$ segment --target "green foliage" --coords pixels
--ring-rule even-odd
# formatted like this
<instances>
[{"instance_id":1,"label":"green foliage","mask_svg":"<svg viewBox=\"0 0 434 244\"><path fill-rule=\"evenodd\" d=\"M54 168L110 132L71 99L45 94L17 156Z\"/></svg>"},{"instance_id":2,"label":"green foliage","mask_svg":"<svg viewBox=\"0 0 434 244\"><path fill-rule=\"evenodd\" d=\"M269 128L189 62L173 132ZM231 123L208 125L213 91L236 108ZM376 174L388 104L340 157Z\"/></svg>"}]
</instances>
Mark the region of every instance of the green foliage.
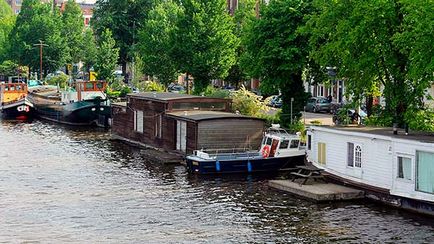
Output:
<instances>
[{"instance_id":1,"label":"green foliage","mask_svg":"<svg viewBox=\"0 0 434 244\"><path fill-rule=\"evenodd\" d=\"M425 27L433 25L433 16L434 2L422 0L415 1L407 0L393 0L339 1L315 0L315 6L317 10L311 17L305 30L311 34L310 42L312 46L311 57L323 66L337 66L339 76L348 78L347 88L358 100L361 96L372 94L381 83L384 87L383 95L386 100L386 109L387 117L396 116L395 121L404 124L404 115L407 109L420 109L423 105L421 101L425 91L429 87L433 77L433 52L432 47L433 33L430 28Z\"/></svg>"},{"instance_id":2,"label":"green foliage","mask_svg":"<svg viewBox=\"0 0 434 244\"><path fill-rule=\"evenodd\" d=\"M8 50L10 47L9 35L14 25L15 21L15 17L10 7L4 0L0 0L0 62L5 61L7 58L7 54Z\"/></svg>"},{"instance_id":3,"label":"green foliage","mask_svg":"<svg viewBox=\"0 0 434 244\"><path fill-rule=\"evenodd\" d=\"M321 125L322 124L321 121L317 120L314 120L310 121L310 124L315 125Z\"/></svg>"},{"instance_id":4,"label":"green foliage","mask_svg":"<svg viewBox=\"0 0 434 244\"><path fill-rule=\"evenodd\" d=\"M177 21L177 33L175 41L174 50L179 67L181 72L191 74L194 78L194 93L199 94L203 92L209 84L212 79L225 78L228 74L229 68L235 64L236 50L240 40L233 34L234 25L232 18L227 12L224 0L210 0L206 1L194 0L180 0L180 5L183 10Z\"/></svg>"},{"instance_id":5,"label":"green foliage","mask_svg":"<svg viewBox=\"0 0 434 244\"><path fill-rule=\"evenodd\" d=\"M299 28L305 25L305 16L312 10L309 1L291 0L284 1L270 1L268 5L263 6L260 19L252 21L243 40L247 52L245 57L244 66L252 76L261 78L261 92L276 94L277 89L281 91L283 104L281 118L281 123L285 126L290 125L290 104L291 98L294 98L293 107L293 116L297 119L301 117L301 112L307 98L303 88L302 73L307 61L306 57L308 53L307 42L306 36L299 32Z\"/></svg>"},{"instance_id":6,"label":"green foliage","mask_svg":"<svg viewBox=\"0 0 434 244\"><path fill-rule=\"evenodd\" d=\"M258 115L258 118L264 119L266 127L271 127L273 123L274 124L280 124L280 111L275 114L270 114L262 113Z\"/></svg>"},{"instance_id":7,"label":"green foliage","mask_svg":"<svg viewBox=\"0 0 434 244\"><path fill-rule=\"evenodd\" d=\"M268 107L261 101L261 97L249 91L243 86L240 89L232 93L230 97L232 100L232 109L233 111L237 111L241 114L250 116L254 116L256 117L268 111Z\"/></svg>"},{"instance_id":8,"label":"green foliage","mask_svg":"<svg viewBox=\"0 0 434 244\"><path fill-rule=\"evenodd\" d=\"M108 97L112 99L120 97L126 97L127 94L132 92L130 87L129 87L124 83L122 79L113 79L110 83L107 89L106 93Z\"/></svg>"},{"instance_id":9,"label":"green foliage","mask_svg":"<svg viewBox=\"0 0 434 244\"><path fill-rule=\"evenodd\" d=\"M230 97L230 93L228 90L217 88L212 87L214 86L208 86L205 90L203 94L205 96L215 98L228 98Z\"/></svg>"},{"instance_id":10,"label":"green foliage","mask_svg":"<svg viewBox=\"0 0 434 244\"><path fill-rule=\"evenodd\" d=\"M408 126L410 129L418 131L423 131L434 132L434 110L432 109L427 109L423 110L407 110L407 111L406 115L405 113L406 121L409 121Z\"/></svg>"},{"instance_id":11,"label":"green foliage","mask_svg":"<svg viewBox=\"0 0 434 244\"><path fill-rule=\"evenodd\" d=\"M163 92L165 91L165 87L161 84L155 81L145 81L138 84L137 87L140 91L144 91L148 92L152 91L159 92Z\"/></svg>"},{"instance_id":12,"label":"green foliage","mask_svg":"<svg viewBox=\"0 0 434 244\"><path fill-rule=\"evenodd\" d=\"M392 116L384 110L381 106L377 105L374 105L372 109L372 114L364 120L364 124L368 126L372 126L391 127L393 124L393 116Z\"/></svg>"},{"instance_id":13,"label":"green foliage","mask_svg":"<svg viewBox=\"0 0 434 244\"><path fill-rule=\"evenodd\" d=\"M95 63L95 62L97 55L97 47L95 37L91 28L85 30L81 49L83 53L82 60L84 64L85 70L88 74L90 70L90 69Z\"/></svg>"},{"instance_id":14,"label":"green foliage","mask_svg":"<svg viewBox=\"0 0 434 244\"><path fill-rule=\"evenodd\" d=\"M13 76L18 75L18 71L19 65L14 62L10 60L6 60L0 64L0 75L11 76Z\"/></svg>"},{"instance_id":15,"label":"green foliage","mask_svg":"<svg viewBox=\"0 0 434 244\"><path fill-rule=\"evenodd\" d=\"M74 0L65 2L65 9L62 15L63 28L61 32L63 37L65 38L67 54L66 61L68 63L77 63L81 60L84 55L83 51L84 41L84 34L83 36L84 25L82 12L79 5ZM84 43L88 44L89 40Z\"/></svg>"},{"instance_id":16,"label":"green foliage","mask_svg":"<svg viewBox=\"0 0 434 244\"><path fill-rule=\"evenodd\" d=\"M11 33L11 41L14 45L8 52L10 58L19 63L30 67L31 70L39 70L39 59L40 49L33 44L39 44L42 40L46 46L43 47L43 72L54 71L64 64L67 54L65 47L65 41L61 33L63 26L59 10L56 7L53 11L50 4L44 4L36 0L24 0L19 14L17 18L16 23Z\"/></svg>"},{"instance_id":17,"label":"green foliage","mask_svg":"<svg viewBox=\"0 0 434 244\"><path fill-rule=\"evenodd\" d=\"M114 77L113 74L117 65L116 62L118 58L119 53L119 49L115 47L115 42L109 29L106 29L102 34L98 41L98 45L96 54L96 58L94 66L94 69L97 73L98 79L104 80L113 81Z\"/></svg>"},{"instance_id":18,"label":"green foliage","mask_svg":"<svg viewBox=\"0 0 434 244\"><path fill-rule=\"evenodd\" d=\"M179 17L182 13L182 8L173 1L169 0L167 1L163 1L152 9L143 27L139 33L139 39L138 48L143 59L144 68L144 72L150 75L156 76L160 82L167 86L177 78L179 68L176 63L176 54L172 48L175 44L175 36L177 33L177 22Z\"/></svg>"},{"instance_id":19,"label":"green foliage","mask_svg":"<svg viewBox=\"0 0 434 244\"><path fill-rule=\"evenodd\" d=\"M122 64L124 71L126 68L126 63L131 61L134 54L135 44L137 43L138 31L142 26L147 17L147 15L156 0L97 0L95 6L93 16L91 23L95 31L96 34L100 39L107 28L112 31L114 40L119 51L118 63Z\"/></svg>"},{"instance_id":20,"label":"green foliage","mask_svg":"<svg viewBox=\"0 0 434 244\"><path fill-rule=\"evenodd\" d=\"M59 86L61 88L65 88L67 87L68 79L69 81L69 76L64 74L60 74L60 75L55 76L50 79L46 80L46 82L50 85Z\"/></svg>"}]
</instances>

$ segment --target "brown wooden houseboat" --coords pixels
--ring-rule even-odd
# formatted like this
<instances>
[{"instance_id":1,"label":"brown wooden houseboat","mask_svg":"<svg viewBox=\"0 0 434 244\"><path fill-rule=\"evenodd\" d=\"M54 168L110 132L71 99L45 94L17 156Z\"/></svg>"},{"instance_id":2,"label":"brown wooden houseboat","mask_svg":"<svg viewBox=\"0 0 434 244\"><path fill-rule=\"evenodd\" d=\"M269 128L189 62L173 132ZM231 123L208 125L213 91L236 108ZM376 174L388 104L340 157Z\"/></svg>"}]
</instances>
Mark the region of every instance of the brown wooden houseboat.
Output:
<instances>
[{"instance_id":1,"label":"brown wooden houseboat","mask_svg":"<svg viewBox=\"0 0 434 244\"><path fill-rule=\"evenodd\" d=\"M163 93L147 92L143 93L128 94L126 103L112 103L112 135L114 139L120 139L133 143L179 153L184 155L189 154L198 149L225 149L246 148L257 149L260 145L265 124L261 119L230 113L231 99L212 98L173 93Z\"/></svg>"}]
</instances>

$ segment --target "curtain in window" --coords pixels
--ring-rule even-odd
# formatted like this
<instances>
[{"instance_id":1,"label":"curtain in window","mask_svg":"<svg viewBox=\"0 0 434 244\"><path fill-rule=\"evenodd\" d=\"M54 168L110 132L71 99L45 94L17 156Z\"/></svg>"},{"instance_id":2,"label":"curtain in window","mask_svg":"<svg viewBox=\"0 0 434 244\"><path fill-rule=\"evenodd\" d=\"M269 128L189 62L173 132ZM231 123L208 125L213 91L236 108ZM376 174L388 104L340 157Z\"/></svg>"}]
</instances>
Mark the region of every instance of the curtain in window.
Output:
<instances>
[{"instance_id":1,"label":"curtain in window","mask_svg":"<svg viewBox=\"0 0 434 244\"><path fill-rule=\"evenodd\" d=\"M434 153L422 152L417 152L417 190L429 193L434 193Z\"/></svg>"},{"instance_id":2,"label":"curtain in window","mask_svg":"<svg viewBox=\"0 0 434 244\"><path fill-rule=\"evenodd\" d=\"M411 159L409 158L404 158L406 157L402 158L402 164L403 178L409 180L413 179L412 178L411 173Z\"/></svg>"}]
</instances>

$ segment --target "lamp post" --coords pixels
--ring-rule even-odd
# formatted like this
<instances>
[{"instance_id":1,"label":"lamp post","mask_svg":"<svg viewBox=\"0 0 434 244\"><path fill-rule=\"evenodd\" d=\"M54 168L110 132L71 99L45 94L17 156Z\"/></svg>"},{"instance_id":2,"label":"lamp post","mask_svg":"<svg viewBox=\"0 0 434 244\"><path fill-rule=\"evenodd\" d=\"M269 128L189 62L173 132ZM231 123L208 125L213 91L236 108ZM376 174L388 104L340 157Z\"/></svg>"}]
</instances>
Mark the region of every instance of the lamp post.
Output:
<instances>
[{"instance_id":1,"label":"lamp post","mask_svg":"<svg viewBox=\"0 0 434 244\"><path fill-rule=\"evenodd\" d=\"M293 105L294 99L292 96L291 98L290 102L291 100L290 107L290 123L292 126L293 122Z\"/></svg>"},{"instance_id":2,"label":"lamp post","mask_svg":"<svg viewBox=\"0 0 434 244\"><path fill-rule=\"evenodd\" d=\"M44 45L46 48L48 45L43 43L42 39L41 41L40 39L38 44L33 44L33 46L39 46L40 50L40 79L42 83L43 74L42 67L42 61L43 49Z\"/></svg>"}]
</instances>

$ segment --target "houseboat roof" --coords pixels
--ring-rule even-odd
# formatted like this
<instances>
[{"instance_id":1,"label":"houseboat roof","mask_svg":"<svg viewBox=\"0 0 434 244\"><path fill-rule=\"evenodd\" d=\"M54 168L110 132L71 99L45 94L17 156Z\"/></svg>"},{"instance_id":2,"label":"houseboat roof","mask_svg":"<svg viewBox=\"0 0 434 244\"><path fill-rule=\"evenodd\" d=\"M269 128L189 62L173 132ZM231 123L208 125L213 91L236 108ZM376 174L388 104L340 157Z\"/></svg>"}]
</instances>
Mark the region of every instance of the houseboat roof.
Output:
<instances>
[{"instance_id":1,"label":"houseboat roof","mask_svg":"<svg viewBox=\"0 0 434 244\"><path fill-rule=\"evenodd\" d=\"M195 121L209 120L216 119L227 119L231 118L244 119L251 119L262 120L262 119L233 113L214 111L194 110L192 111L183 111L169 112L168 111L167 116L176 118L184 120Z\"/></svg>"},{"instance_id":2,"label":"houseboat roof","mask_svg":"<svg viewBox=\"0 0 434 244\"><path fill-rule=\"evenodd\" d=\"M129 96L134 97L149 99L156 100L162 100L166 101L170 100L188 98L197 98L201 96L197 96L186 94L175 93L165 92L141 92L139 93L134 93L128 94Z\"/></svg>"},{"instance_id":3,"label":"houseboat roof","mask_svg":"<svg viewBox=\"0 0 434 244\"><path fill-rule=\"evenodd\" d=\"M127 106L127 102L115 102L110 104L113 106L127 107L125 106Z\"/></svg>"},{"instance_id":4,"label":"houseboat roof","mask_svg":"<svg viewBox=\"0 0 434 244\"><path fill-rule=\"evenodd\" d=\"M392 139L394 138L404 140L418 141L424 143L434 143L434 133L414 131L409 131L407 136L404 129L398 129L398 134L396 135L393 134L393 128L389 127L379 127L357 126L311 126L312 129L318 129L322 128L335 130L343 132L354 133L352 132L365 134L373 136L382 137L385 139Z\"/></svg>"}]
</instances>

